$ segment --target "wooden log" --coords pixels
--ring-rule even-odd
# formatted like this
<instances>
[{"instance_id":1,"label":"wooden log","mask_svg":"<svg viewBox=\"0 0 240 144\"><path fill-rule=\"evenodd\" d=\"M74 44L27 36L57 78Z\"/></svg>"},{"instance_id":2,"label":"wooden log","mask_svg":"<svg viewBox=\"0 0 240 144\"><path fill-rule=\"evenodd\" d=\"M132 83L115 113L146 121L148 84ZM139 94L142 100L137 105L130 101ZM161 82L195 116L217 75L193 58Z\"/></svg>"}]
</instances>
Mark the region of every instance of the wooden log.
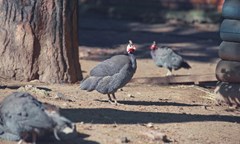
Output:
<instances>
[{"instance_id":1,"label":"wooden log","mask_svg":"<svg viewBox=\"0 0 240 144\"><path fill-rule=\"evenodd\" d=\"M143 84L192 84L190 83L197 84L207 82L213 82L217 81L215 74L206 74L204 75L187 75L177 76L159 77L149 77L137 78L133 78L131 82L133 82Z\"/></svg>"}]
</instances>

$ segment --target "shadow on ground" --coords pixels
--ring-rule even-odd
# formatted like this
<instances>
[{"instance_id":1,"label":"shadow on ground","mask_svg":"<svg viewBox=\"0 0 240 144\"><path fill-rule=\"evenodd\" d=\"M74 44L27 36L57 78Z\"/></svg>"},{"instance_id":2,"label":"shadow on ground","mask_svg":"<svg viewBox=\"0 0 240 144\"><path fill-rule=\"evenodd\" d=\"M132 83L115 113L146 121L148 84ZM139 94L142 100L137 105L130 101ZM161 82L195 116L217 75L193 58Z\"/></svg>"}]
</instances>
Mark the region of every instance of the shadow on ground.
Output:
<instances>
[{"instance_id":1,"label":"shadow on ground","mask_svg":"<svg viewBox=\"0 0 240 144\"><path fill-rule=\"evenodd\" d=\"M172 113L156 112L149 112L129 111L119 110L108 108L84 108L80 109L64 109L62 110L62 114L64 115L74 122L80 122L98 124L115 124L113 123L122 124L135 124L152 122L155 123L177 123L192 122L213 121L225 122L240 123L240 117L236 116L215 115L211 115L189 114Z\"/></svg>"},{"instance_id":2,"label":"shadow on ground","mask_svg":"<svg viewBox=\"0 0 240 144\"><path fill-rule=\"evenodd\" d=\"M189 107L198 106L202 106L204 105L196 104L187 104L183 103L171 102L162 102L146 101L118 101L118 103L126 105L145 106L180 106ZM95 100L97 101L109 103L108 102L107 100Z\"/></svg>"},{"instance_id":3,"label":"shadow on ground","mask_svg":"<svg viewBox=\"0 0 240 144\"><path fill-rule=\"evenodd\" d=\"M73 138L67 139L69 140L64 140L58 141L52 136L53 137L49 137L49 135L48 135L40 140L39 139L38 144L99 144L98 142L87 140L84 139L88 137L91 135L80 133L78 133L78 136Z\"/></svg>"}]
</instances>

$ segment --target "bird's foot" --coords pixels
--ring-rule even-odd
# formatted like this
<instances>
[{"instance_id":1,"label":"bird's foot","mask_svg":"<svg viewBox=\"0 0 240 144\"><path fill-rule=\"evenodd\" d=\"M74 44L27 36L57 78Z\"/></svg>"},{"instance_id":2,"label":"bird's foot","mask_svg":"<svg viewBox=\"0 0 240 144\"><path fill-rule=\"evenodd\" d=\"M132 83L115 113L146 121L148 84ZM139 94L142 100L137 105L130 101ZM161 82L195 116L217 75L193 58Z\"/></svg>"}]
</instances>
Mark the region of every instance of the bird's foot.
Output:
<instances>
[{"instance_id":1,"label":"bird's foot","mask_svg":"<svg viewBox=\"0 0 240 144\"><path fill-rule=\"evenodd\" d=\"M172 76L173 75L171 70L168 69L166 76Z\"/></svg>"},{"instance_id":2,"label":"bird's foot","mask_svg":"<svg viewBox=\"0 0 240 144\"><path fill-rule=\"evenodd\" d=\"M124 105L119 103L118 104L117 100L111 101L113 100L108 100L109 103L113 105L119 106L120 105Z\"/></svg>"},{"instance_id":3,"label":"bird's foot","mask_svg":"<svg viewBox=\"0 0 240 144\"><path fill-rule=\"evenodd\" d=\"M24 140L22 139L20 140L19 140L17 144L22 144Z\"/></svg>"},{"instance_id":4,"label":"bird's foot","mask_svg":"<svg viewBox=\"0 0 240 144\"><path fill-rule=\"evenodd\" d=\"M117 106L125 105L124 104L116 102L118 101L116 100L115 99L114 104Z\"/></svg>"},{"instance_id":5,"label":"bird's foot","mask_svg":"<svg viewBox=\"0 0 240 144\"><path fill-rule=\"evenodd\" d=\"M21 144L24 143L25 139L27 139L28 135L29 134L25 133L22 135L22 139L19 140L17 144ZM33 144L35 144L34 141Z\"/></svg>"},{"instance_id":6,"label":"bird's foot","mask_svg":"<svg viewBox=\"0 0 240 144\"><path fill-rule=\"evenodd\" d=\"M171 74L167 74L164 76L169 77L173 77L175 75Z\"/></svg>"},{"instance_id":7,"label":"bird's foot","mask_svg":"<svg viewBox=\"0 0 240 144\"><path fill-rule=\"evenodd\" d=\"M109 99L108 102L111 104L115 104L115 102Z\"/></svg>"},{"instance_id":8,"label":"bird's foot","mask_svg":"<svg viewBox=\"0 0 240 144\"><path fill-rule=\"evenodd\" d=\"M167 73L166 76L172 76L172 73Z\"/></svg>"}]
</instances>

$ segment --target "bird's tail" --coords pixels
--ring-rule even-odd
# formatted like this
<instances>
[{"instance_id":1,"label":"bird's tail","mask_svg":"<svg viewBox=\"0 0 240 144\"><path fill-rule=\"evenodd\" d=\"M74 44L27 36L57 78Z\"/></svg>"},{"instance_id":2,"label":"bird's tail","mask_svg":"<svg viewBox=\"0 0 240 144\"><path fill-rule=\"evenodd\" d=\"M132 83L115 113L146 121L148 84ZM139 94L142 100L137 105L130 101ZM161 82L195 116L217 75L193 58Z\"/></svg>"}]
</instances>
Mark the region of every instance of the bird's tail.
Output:
<instances>
[{"instance_id":1,"label":"bird's tail","mask_svg":"<svg viewBox=\"0 0 240 144\"><path fill-rule=\"evenodd\" d=\"M192 67L185 61L183 61L181 65L182 67L186 69L190 69Z\"/></svg>"},{"instance_id":2,"label":"bird's tail","mask_svg":"<svg viewBox=\"0 0 240 144\"><path fill-rule=\"evenodd\" d=\"M83 80L81 81L80 85L80 89L90 91L96 90L95 89L98 83L101 78L102 77L94 77L90 76L89 78L89 76L87 77Z\"/></svg>"}]
</instances>

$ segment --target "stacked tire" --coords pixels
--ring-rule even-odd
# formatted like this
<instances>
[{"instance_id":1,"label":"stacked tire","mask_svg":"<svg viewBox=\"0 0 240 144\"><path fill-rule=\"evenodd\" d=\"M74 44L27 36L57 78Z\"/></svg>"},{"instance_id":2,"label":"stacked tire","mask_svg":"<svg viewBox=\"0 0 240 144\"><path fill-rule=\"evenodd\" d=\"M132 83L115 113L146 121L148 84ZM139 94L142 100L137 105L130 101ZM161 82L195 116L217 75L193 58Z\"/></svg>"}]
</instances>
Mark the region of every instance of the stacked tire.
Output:
<instances>
[{"instance_id":1,"label":"stacked tire","mask_svg":"<svg viewBox=\"0 0 240 144\"><path fill-rule=\"evenodd\" d=\"M219 47L219 56L221 59L218 63L216 69L216 76L219 81L220 81L218 86L217 89L217 93L230 105L234 105L232 104L239 106L240 104L240 0L225 0L222 10L222 17L224 18L222 24L221 22L220 31L220 36L223 41L222 42Z\"/></svg>"}]
</instances>

